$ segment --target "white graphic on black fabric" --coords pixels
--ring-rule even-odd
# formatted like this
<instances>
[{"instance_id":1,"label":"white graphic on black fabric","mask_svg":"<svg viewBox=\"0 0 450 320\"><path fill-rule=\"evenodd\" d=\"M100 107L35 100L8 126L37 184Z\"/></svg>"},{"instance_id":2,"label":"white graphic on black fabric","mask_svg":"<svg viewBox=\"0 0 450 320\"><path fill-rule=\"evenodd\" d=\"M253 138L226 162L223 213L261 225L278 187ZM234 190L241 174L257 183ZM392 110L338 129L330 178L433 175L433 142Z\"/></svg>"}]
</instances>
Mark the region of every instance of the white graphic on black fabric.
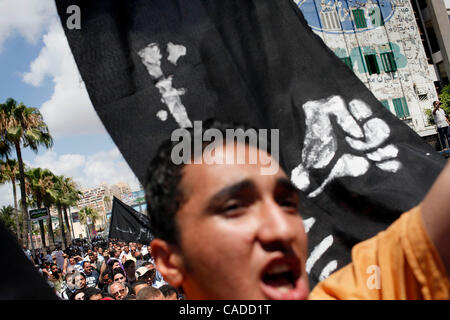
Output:
<instances>
[{"instance_id":1,"label":"white graphic on black fabric","mask_svg":"<svg viewBox=\"0 0 450 320\"><path fill-rule=\"evenodd\" d=\"M291 171L291 179L298 188L306 192L310 186L310 174L311 170L326 168L335 159L339 142L333 130L332 118L346 135L345 140L350 147L356 151L365 153L362 155L356 155L349 153L342 154L335 162L328 175L315 190L309 191L308 197L312 198L318 196L332 180L342 177L360 177L366 173L372 163L381 170L393 173L397 172L402 166L401 162L396 160L399 151L397 147L391 144L382 146L390 136L391 131L388 125L380 118L371 118L373 114L369 106L361 100L352 100L347 107L343 99L337 95L327 99L307 102L303 106L306 129L301 163ZM333 235L329 234L320 243L313 248L306 262L306 270L309 274L316 263L333 244ZM338 264L337 260L332 260L326 264L321 271L319 278L320 281L326 278L337 269ZM316 221L314 218L304 219L305 231L309 232Z\"/></svg>"},{"instance_id":2,"label":"white graphic on black fabric","mask_svg":"<svg viewBox=\"0 0 450 320\"><path fill-rule=\"evenodd\" d=\"M354 177L363 176L368 170L372 161L379 169L393 173L397 172L401 167L401 163L395 159L398 154L398 149L394 145L380 146L389 138L390 128L381 118L371 118L372 112L369 106L361 100L352 100L349 104L349 110L340 96L334 96L328 99L306 102L304 106L306 131L302 153L302 161L291 173L291 179L296 186L303 191L307 191L310 185L310 170L315 169L323 169L329 165L336 155L338 143L336 135L333 131L332 118L334 119L347 136L345 140L352 149L366 153L364 157L351 154L343 154L336 162L329 175L316 190L309 192L308 197L313 198L320 194L331 181L337 178L349 176Z\"/></svg>"},{"instance_id":3,"label":"white graphic on black fabric","mask_svg":"<svg viewBox=\"0 0 450 320\"><path fill-rule=\"evenodd\" d=\"M116 226L115 229L120 232L125 233L133 234L133 230L129 227L127 228L130 230L123 230Z\"/></svg>"},{"instance_id":4,"label":"white graphic on black fabric","mask_svg":"<svg viewBox=\"0 0 450 320\"><path fill-rule=\"evenodd\" d=\"M161 62L162 56L158 44L152 43L138 52L142 62L146 67L149 74L156 82L155 86L159 91L162 97L162 101L167 107L169 112L181 128L193 127L188 115L186 109L181 100L181 96L185 94L186 90L182 88L178 89L173 88L173 75L166 77L161 67ZM186 54L186 48L181 45L176 45L170 42L167 46L168 55L167 60L174 65L176 65L179 59ZM167 117L165 110L159 110L156 115L161 121L165 121Z\"/></svg>"},{"instance_id":5,"label":"white graphic on black fabric","mask_svg":"<svg viewBox=\"0 0 450 320\"><path fill-rule=\"evenodd\" d=\"M141 227L139 231L139 233L137 237L135 237L136 241L144 240L147 241L152 239L151 233L148 229ZM123 230L116 226L115 229L118 231L123 233L136 234L131 228L132 227L128 227L128 230Z\"/></svg>"}]
</instances>

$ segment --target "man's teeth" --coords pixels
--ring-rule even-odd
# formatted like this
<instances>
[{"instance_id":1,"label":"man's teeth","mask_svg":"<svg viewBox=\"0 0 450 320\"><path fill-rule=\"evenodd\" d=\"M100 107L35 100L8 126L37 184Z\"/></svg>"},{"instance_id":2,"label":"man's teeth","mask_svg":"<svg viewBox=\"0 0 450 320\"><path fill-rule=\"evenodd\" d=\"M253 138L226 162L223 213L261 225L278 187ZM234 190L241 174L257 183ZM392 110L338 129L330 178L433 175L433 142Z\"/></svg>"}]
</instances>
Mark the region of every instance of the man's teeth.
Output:
<instances>
[{"instance_id":1,"label":"man's teeth","mask_svg":"<svg viewBox=\"0 0 450 320\"><path fill-rule=\"evenodd\" d=\"M283 273L291 271L289 266L281 264L280 265L276 265L271 267L266 273L266 274L270 275Z\"/></svg>"},{"instance_id":2,"label":"man's teeth","mask_svg":"<svg viewBox=\"0 0 450 320\"><path fill-rule=\"evenodd\" d=\"M283 293L289 292L289 291L291 288L284 286L280 287L277 287L277 290Z\"/></svg>"}]
</instances>

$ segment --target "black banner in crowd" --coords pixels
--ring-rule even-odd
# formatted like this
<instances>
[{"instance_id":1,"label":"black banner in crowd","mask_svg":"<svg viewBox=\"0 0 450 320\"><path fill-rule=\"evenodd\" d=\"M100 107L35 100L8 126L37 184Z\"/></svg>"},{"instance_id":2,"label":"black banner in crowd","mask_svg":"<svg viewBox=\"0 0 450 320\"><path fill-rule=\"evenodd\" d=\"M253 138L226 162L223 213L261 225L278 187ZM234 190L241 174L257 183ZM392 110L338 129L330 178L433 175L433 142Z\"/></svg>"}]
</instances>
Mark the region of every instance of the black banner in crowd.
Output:
<instances>
[{"instance_id":1,"label":"black banner in crowd","mask_svg":"<svg viewBox=\"0 0 450 320\"><path fill-rule=\"evenodd\" d=\"M355 74L311 31L298 7L290 0L126 0L57 0L56 5L70 46L94 107L112 138L139 179L143 184L146 169L161 141L169 137L174 129L191 126L194 122L214 118L225 121L245 122L256 127L280 130L280 156L282 167L302 192L302 212L309 235L310 255L306 264L312 285L349 262L351 247L384 229L404 212L419 203L443 167L444 160L411 129L382 106ZM73 11L67 10L70 5L77 5L81 11L80 29L73 28Z\"/></svg>"},{"instance_id":2,"label":"black banner in crowd","mask_svg":"<svg viewBox=\"0 0 450 320\"><path fill-rule=\"evenodd\" d=\"M47 283L43 276L39 273L34 264L25 254L17 241L17 237L8 230L0 218L0 251L2 255L0 266L0 274L5 275L0 278L0 300L58 300L57 296Z\"/></svg>"},{"instance_id":3,"label":"black banner in crowd","mask_svg":"<svg viewBox=\"0 0 450 320\"><path fill-rule=\"evenodd\" d=\"M109 239L114 239L127 242L134 242L148 245L153 238L150 231L150 222L148 217L135 210L115 197L114 197L110 224L109 229Z\"/></svg>"}]
</instances>

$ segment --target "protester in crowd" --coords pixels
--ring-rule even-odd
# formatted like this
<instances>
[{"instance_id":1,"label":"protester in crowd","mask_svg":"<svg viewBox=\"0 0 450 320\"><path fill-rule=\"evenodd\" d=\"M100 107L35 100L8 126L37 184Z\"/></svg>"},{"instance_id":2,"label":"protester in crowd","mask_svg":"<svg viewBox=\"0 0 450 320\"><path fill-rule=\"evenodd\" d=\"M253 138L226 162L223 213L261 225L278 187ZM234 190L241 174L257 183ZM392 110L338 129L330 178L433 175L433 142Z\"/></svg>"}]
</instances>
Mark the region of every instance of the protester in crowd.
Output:
<instances>
[{"instance_id":1,"label":"protester in crowd","mask_svg":"<svg viewBox=\"0 0 450 320\"><path fill-rule=\"evenodd\" d=\"M100 300L104 298L103 295L102 291L96 288L90 287L91 288L86 288L85 293L84 300Z\"/></svg>"},{"instance_id":2,"label":"protester in crowd","mask_svg":"<svg viewBox=\"0 0 450 320\"><path fill-rule=\"evenodd\" d=\"M80 290L76 290L72 296L71 295L70 300L84 300L85 292L85 290L83 289L78 289Z\"/></svg>"},{"instance_id":3,"label":"protester in crowd","mask_svg":"<svg viewBox=\"0 0 450 320\"><path fill-rule=\"evenodd\" d=\"M99 273L95 270L92 267L90 262L86 261L84 261L83 264L83 272L86 277L86 285L88 288L91 287L97 287L97 285L99 277Z\"/></svg>"},{"instance_id":4,"label":"protester in crowd","mask_svg":"<svg viewBox=\"0 0 450 320\"><path fill-rule=\"evenodd\" d=\"M150 261L146 261L141 265L151 270L155 269L155 277L153 280L153 286L158 288L163 285L167 284L167 283L163 278L159 271L155 268L154 263L153 263Z\"/></svg>"},{"instance_id":5,"label":"protester in crowd","mask_svg":"<svg viewBox=\"0 0 450 320\"><path fill-rule=\"evenodd\" d=\"M23 251L24 253L30 261L33 261L33 258L31 252L26 246L26 245L21 246L23 247Z\"/></svg>"},{"instance_id":6,"label":"protester in crowd","mask_svg":"<svg viewBox=\"0 0 450 320\"><path fill-rule=\"evenodd\" d=\"M46 253L45 259L48 263L52 263L53 262L51 254L51 252L50 248L47 248L46 251L47 255Z\"/></svg>"},{"instance_id":7,"label":"protester in crowd","mask_svg":"<svg viewBox=\"0 0 450 320\"><path fill-rule=\"evenodd\" d=\"M149 286L146 280L142 279L143 280L138 280L133 283L132 288L131 294L135 295L136 296L142 288Z\"/></svg>"},{"instance_id":8,"label":"protester in crowd","mask_svg":"<svg viewBox=\"0 0 450 320\"><path fill-rule=\"evenodd\" d=\"M98 257L96 252L92 252L88 254L89 260L89 261L93 269L97 271L98 273L100 272L103 261L98 260Z\"/></svg>"},{"instance_id":9,"label":"protester in crowd","mask_svg":"<svg viewBox=\"0 0 450 320\"><path fill-rule=\"evenodd\" d=\"M136 269L136 278L140 281L145 281L149 286L153 286L155 279L155 269L150 269L145 266L144 267L140 267L137 271Z\"/></svg>"},{"instance_id":10,"label":"protester in crowd","mask_svg":"<svg viewBox=\"0 0 450 320\"><path fill-rule=\"evenodd\" d=\"M127 258L130 253L129 246L127 245L125 245L122 250L120 255L119 258L122 263L123 265L127 259Z\"/></svg>"},{"instance_id":11,"label":"protester in crowd","mask_svg":"<svg viewBox=\"0 0 450 320\"><path fill-rule=\"evenodd\" d=\"M52 255L52 260L55 260L56 257L56 263L59 269L62 270L63 270L64 262L64 256L63 258L64 253L61 249L61 247L59 246L57 246L54 251L53 251L51 255Z\"/></svg>"},{"instance_id":12,"label":"protester in crowd","mask_svg":"<svg viewBox=\"0 0 450 320\"><path fill-rule=\"evenodd\" d=\"M136 264L136 251L137 253L136 245L135 247L134 245L130 247L130 253L125 257L122 258L126 261L127 260L133 260Z\"/></svg>"},{"instance_id":13,"label":"protester in crowd","mask_svg":"<svg viewBox=\"0 0 450 320\"><path fill-rule=\"evenodd\" d=\"M169 285L164 285L159 288L159 289L164 296L166 300L178 300L178 291L173 287Z\"/></svg>"},{"instance_id":14,"label":"protester in crowd","mask_svg":"<svg viewBox=\"0 0 450 320\"><path fill-rule=\"evenodd\" d=\"M137 249L136 250L136 251L134 255L136 268L140 267L145 261L143 258L143 256L141 252Z\"/></svg>"},{"instance_id":15,"label":"protester in crowd","mask_svg":"<svg viewBox=\"0 0 450 320\"><path fill-rule=\"evenodd\" d=\"M161 291L153 287L149 286L142 288L139 292L136 297L137 300L165 300L164 296L161 292Z\"/></svg>"},{"instance_id":16,"label":"protester in crowd","mask_svg":"<svg viewBox=\"0 0 450 320\"><path fill-rule=\"evenodd\" d=\"M59 270L58 266L55 264L51 264L50 268L51 272L51 273L48 278L49 281L52 282L56 291L57 292L59 292L61 290L62 284L64 280L61 270Z\"/></svg>"},{"instance_id":17,"label":"protester in crowd","mask_svg":"<svg viewBox=\"0 0 450 320\"><path fill-rule=\"evenodd\" d=\"M126 276L124 272L121 269L117 268L118 269L113 269L113 282L117 282L124 283L126 282Z\"/></svg>"},{"instance_id":18,"label":"protester in crowd","mask_svg":"<svg viewBox=\"0 0 450 320\"><path fill-rule=\"evenodd\" d=\"M148 246L144 246L142 252L143 256L143 260L151 262L153 264L155 263L153 257L152 258L152 253L150 243Z\"/></svg>"},{"instance_id":19,"label":"protester in crowd","mask_svg":"<svg viewBox=\"0 0 450 320\"><path fill-rule=\"evenodd\" d=\"M98 287L104 292L107 292L107 286L113 282L113 275L112 270L109 266L109 268L104 271L106 272L103 272L99 279Z\"/></svg>"},{"instance_id":20,"label":"protester in crowd","mask_svg":"<svg viewBox=\"0 0 450 320\"><path fill-rule=\"evenodd\" d=\"M352 251L353 262L319 283L309 297L308 278L305 265L308 251L307 238L299 211L300 199L299 192L281 168L273 175L261 175L262 169L276 161L268 153L247 144L235 143L225 143L208 154L210 158L198 164L175 165L171 160L172 149L177 143L168 141L159 150L148 171L145 189L156 239L152 241L151 247L158 269L172 286L182 287L188 299L305 299L309 298L336 299L449 299L448 276L450 269L450 252L448 248L450 241L450 162L446 166L421 204L404 214L385 231L370 239L355 246ZM378 266L381 280L379 290L372 290L366 284L369 276L366 272L370 266ZM232 153L239 157L234 164L227 163L225 156ZM248 161L249 153L263 155L253 164ZM226 135L224 126L213 127ZM236 149L243 148L245 152L235 154ZM261 162L261 157L270 161Z\"/></svg>"},{"instance_id":21,"label":"protester in crowd","mask_svg":"<svg viewBox=\"0 0 450 320\"><path fill-rule=\"evenodd\" d=\"M44 257L42 253L39 248L37 249L35 249L34 259L33 261L35 265L39 266L43 263Z\"/></svg>"},{"instance_id":22,"label":"protester in crowd","mask_svg":"<svg viewBox=\"0 0 450 320\"><path fill-rule=\"evenodd\" d=\"M128 287L125 286L124 283L117 281L119 282L114 282L108 286L108 293L113 296L115 300L123 300L124 297L128 295L129 291Z\"/></svg>"},{"instance_id":23,"label":"protester in crowd","mask_svg":"<svg viewBox=\"0 0 450 320\"><path fill-rule=\"evenodd\" d=\"M74 274L70 273L67 273L64 277L65 280L59 294L60 297L65 300L69 300L71 297L75 292L77 290L75 286L75 279Z\"/></svg>"},{"instance_id":24,"label":"protester in crowd","mask_svg":"<svg viewBox=\"0 0 450 320\"><path fill-rule=\"evenodd\" d=\"M135 261L131 260L126 260L128 261L125 261L124 265L126 277L126 281L131 285L136 281L135 272L136 274L136 266Z\"/></svg>"},{"instance_id":25,"label":"protester in crowd","mask_svg":"<svg viewBox=\"0 0 450 320\"><path fill-rule=\"evenodd\" d=\"M103 254L103 249L102 247L98 247L97 250L97 257L98 261L103 262L104 259Z\"/></svg>"},{"instance_id":26,"label":"protester in crowd","mask_svg":"<svg viewBox=\"0 0 450 320\"><path fill-rule=\"evenodd\" d=\"M450 122L447 117L446 113L444 109L440 108L441 102L439 101L434 101L433 104L433 108L432 115L436 125L438 133L439 138L443 149L450 147L450 134L449 130L450 126Z\"/></svg>"},{"instance_id":27,"label":"protester in crowd","mask_svg":"<svg viewBox=\"0 0 450 320\"><path fill-rule=\"evenodd\" d=\"M64 254L63 274L79 272L83 272L82 260L80 256L72 256L68 258L66 254Z\"/></svg>"},{"instance_id":28,"label":"protester in crowd","mask_svg":"<svg viewBox=\"0 0 450 320\"><path fill-rule=\"evenodd\" d=\"M76 272L74 275L75 283L75 288L78 290L85 289L86 287L86 277L84 273L80 273Z\"/></svg>"}]
</instances>

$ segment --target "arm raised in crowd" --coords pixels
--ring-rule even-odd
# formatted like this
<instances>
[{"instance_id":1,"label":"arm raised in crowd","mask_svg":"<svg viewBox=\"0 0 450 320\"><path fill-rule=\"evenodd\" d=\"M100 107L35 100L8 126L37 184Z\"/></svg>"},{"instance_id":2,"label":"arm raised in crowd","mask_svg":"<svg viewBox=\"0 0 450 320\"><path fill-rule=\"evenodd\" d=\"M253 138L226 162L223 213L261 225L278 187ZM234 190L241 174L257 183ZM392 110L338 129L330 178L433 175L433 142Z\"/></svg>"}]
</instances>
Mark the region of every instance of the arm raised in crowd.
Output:
<instances>
[{"instance_id":1,"label":"arm raised in crowd","mask_svg":"<svg viewBox=\"0 0 450 320\"><path fill-rule=\"evenodd\" d=\"M450 193L450 161L449 161L439 176L426 196L422 204L422 217L426 231L440 255L448 274L450 274Z\"/></svg>"}]
</instances>

